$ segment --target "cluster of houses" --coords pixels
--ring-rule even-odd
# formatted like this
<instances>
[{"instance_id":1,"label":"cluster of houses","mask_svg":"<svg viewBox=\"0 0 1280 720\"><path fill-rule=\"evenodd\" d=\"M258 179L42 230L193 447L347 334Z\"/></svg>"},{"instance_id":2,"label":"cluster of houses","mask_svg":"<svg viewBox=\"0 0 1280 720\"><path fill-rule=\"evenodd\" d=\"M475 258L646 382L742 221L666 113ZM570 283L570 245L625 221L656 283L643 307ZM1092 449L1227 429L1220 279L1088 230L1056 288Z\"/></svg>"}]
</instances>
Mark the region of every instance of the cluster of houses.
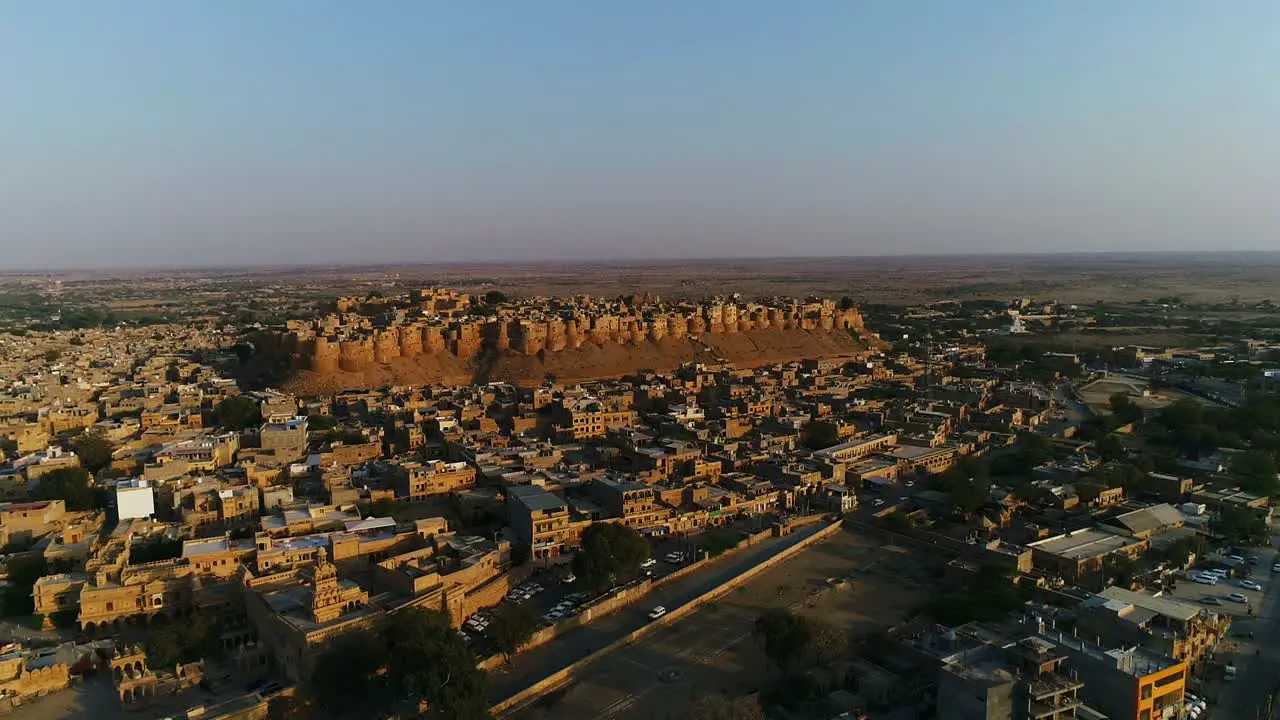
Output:
<instances>
[{"instance_id":1,"label":"cluster of houses","mask_svg":"<svg viewBox=\"0 0 1280 720\"><path fill-rule=\"evenodd\" d=\"M302 398L275 391L243 391L214 367L223 342L192 329L85 331L73 345L63 333L12 339L0 368L0 534L7 563L40 555L49 571L32 586L33 610L50 626L70 624L91 638L109 638L195 616L212 618L228 663L247 673L304 681L335 638L374 627L406 606L445 609L457 626L525 581L530 568L566 564L593 523L619 523L649 536L690 534L739 520L805 512L874 518L904 511L917 532L969 546L985 537L984 553L1055 587L1096 584L1117 555L1133 557L1197 529L1171 504L1138 503L1115 487L1084 498L1075 485L1099 466L1087 443L1075 440L1050 388L1018 381L982 362L980 346L962 354L971 372L951 374L955 361L887 354L802 361L755 368L700 364L588 383L391 386ZM1053 628L1025 625L1013 643L985 642L971 655L960 635L943 643L917 638L952 680L1004 687L1033 703L1075 692L1066 682L1048 696L1038 691L1062 658L1143 669L1158 685L1171 668L1194 662L1224 629L1200 609L1114 587L1088 608L1097 627L1162 640L1163 666L1135 650L1122 659L1075 641L1048 642ZM1032 472L1041 495L1034 501L995 489L982 510L956 523L950 498L924 482L967 457L1010 452L1020 432L1052 435L1062 457ZM111 442L111 460L88 479L106 500L100 507L74 508L40 490L47 473L82 464L71 446L85 432ZM1265 501L1188 477L1160 476L1168 503L1267 505ZM218 407L232 397L257 409L261 422L237 430L219 425ZM444 320L471 309L471 298L436 292L415 300ZM782 322L861 323L855 312L820 304ZM774 309L746 307L745 316L767 322ZM996 669L1029 662L1041 675L1007 672ZM36 672L42 659L26 654L22 673ZM148 697L128 683L124 703Z\"/></svg>"}]
</instances>

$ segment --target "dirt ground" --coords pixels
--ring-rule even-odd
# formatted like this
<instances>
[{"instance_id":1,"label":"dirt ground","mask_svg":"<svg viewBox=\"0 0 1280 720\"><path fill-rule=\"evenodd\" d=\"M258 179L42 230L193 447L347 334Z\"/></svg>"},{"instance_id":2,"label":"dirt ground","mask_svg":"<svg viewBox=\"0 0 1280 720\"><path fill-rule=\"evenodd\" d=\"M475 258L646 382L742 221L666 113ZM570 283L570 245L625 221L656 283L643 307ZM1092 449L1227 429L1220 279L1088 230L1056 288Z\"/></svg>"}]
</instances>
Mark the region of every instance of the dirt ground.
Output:
<instances>
[{"instance_id":1,"label":"dirt ground","mask_svg":"<svg viewBox=\"0 0 1280 720\"><path fill-rule=\"evenodd\" d=\"M752 623L764 609L781 605L828 622L847 632L862 633L889 626L901 619L927 596L929 584L938 571L933 562L913 551L886 545L844 531L794 556L711 604L632 645L602 658L571 684L512 716L524 720L583 720L599 718L662 720L684 718L689 702L701 695L718 692L739 696L759 690L767 671L762 654L751 638Z\"/></svg>"},{"instance_id":2,"label":"dirt ground","mask_svg":"<svg viewBox=\"0 0 1280 720\"><path fill-rule=\"evenodd\" d=\"M1111 375L1104 379L1091 384L1079 390L1081 397L1090 408L1096 412L1108 412L1110 407L1110 396L1119 393L1126 393L1133 402L1145 410L1162 408L1184 398L1194 399L1203 404L1214 406L1212 402L1199 397L1193 396L1173 388L1162 389L1149 396L1144 396L1143 391L1146 386L1146 381L1121 376Z\"/></svg>"}]
</instances>

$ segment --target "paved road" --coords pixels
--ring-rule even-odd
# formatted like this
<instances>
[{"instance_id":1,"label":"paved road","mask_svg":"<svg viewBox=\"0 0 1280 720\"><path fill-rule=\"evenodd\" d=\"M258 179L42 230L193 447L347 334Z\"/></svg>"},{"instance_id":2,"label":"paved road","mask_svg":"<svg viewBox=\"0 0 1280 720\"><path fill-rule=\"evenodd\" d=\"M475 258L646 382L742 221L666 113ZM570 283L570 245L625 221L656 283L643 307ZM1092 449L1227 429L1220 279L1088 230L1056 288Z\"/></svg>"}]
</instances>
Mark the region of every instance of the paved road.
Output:
<instances>
[{"instance_id":1,"label":"paved road","mask_svg":"<svg viewBox=\"0 0 1280 720\"><path fill-rule=\"evenodd\" d=\"M495 702L506 698L650 622L647 616L654 606L662 605L670 610L685 604L783 550L809 537L824 527L825 523L816 523L782 538L773 538L711 562L709 566L651 592L646 598L593 623L573 629L551 642L521 654L507 667L491 674L489 679L490 697Z\"/></svg>"},{"instance_id":2,"label":"paved road","mask_svg":"<svg viewBox=\"0 0 1280 720\"><path fill-rule=\"evenodd\" d=\"M722 598L654 631L619 652L611 653L587 665L565 689L508 716L508 720L669 720L686 717L689 703L699 695L722 693L732 698L755 692L767 670L763 655L750 638L753 623L764 609L781 605L803 612L807 609L852 632L895 623L908 603L901 602L903 587L896 585L893 574L872 576L868 571L876 564L892 560L894 554L854 533L840 532L760 574ZM838 591L826 582L826 578L852 574L860 579Z\"/></svg>"},{"instance_id":3,"label":"paved road","mask_svg":"<svg viewBox=\"0 0 1280 720\"><path fill-rule=\"evenodd\" d=\"M1268 577L1270 565L1280 556L1264 549L1259 554L1262 561L1257 567L1256 577L1266 583L1266 591L1253 619L1239 619L1233 623L1233 633L1252 631L1255 635L1254 641L1239 641L1238 664L1239 679L1231 683L1223 683L1216 706L1210 706L1212 718L1224 720L1257 720L1267 697L1280 679L1280 588L1280 575ZM1260 655L1254 656L1255 650L1260 651Z\"/></svg>"}]
</instances>

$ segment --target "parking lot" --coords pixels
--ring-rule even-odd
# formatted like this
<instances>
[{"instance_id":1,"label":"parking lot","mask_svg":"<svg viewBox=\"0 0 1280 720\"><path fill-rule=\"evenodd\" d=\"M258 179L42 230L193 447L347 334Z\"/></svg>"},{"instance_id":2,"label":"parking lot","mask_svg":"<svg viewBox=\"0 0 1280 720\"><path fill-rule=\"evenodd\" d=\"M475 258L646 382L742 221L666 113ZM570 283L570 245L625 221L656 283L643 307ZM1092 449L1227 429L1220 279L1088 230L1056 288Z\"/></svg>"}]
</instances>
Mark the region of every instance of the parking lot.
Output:
<instances>
[{"instance_id":1,"label":"parking lot","mask_svg":"<svg viewBox=\"0 0 1280 720\"><path fill-rule=\"evenodd\" d=\"M1275 574L1271 572L1271 553L1264 551L1252 553L1258 556L1258 564L1244 566L1244 572L1220 579L1217 583L1212 585L1194 581L1188 577L1180 576L1175 587L1167 595L1180 600L1198 604L1229 615L1236 619L1247 618L1258 612L1267 589ZM1206 563L1199 565L1197 569L1206 569L1211 565ZM1245 587L1256 583L1256 587Z\"/></svg>"},{"instance_id":2,"label":"parking lot","mask_svg":"<svg viewBox=\"0 0 1280 720\"><path fill-rule=\"evenodd\" d=\"M542 626L551 625L580 613L585 605L603 594L591 593L575 577L568 562L555 565L545 565L534 569L529 580L514 588L500 603L511 603L531 608L540 619ZM693 562L710 545L708 532L736 540L769 527L776 518L766 515L759 517L738 519L728 524L697 533L649 536L650 557L642 566L636 578L621 578L619 585L645 576L659 580ZM486 636L486 632L493 623L495 608L491 607L479 611L465 620L461 631L468 645L478 657L486 657L497 652L495 646Z\"/></svg>"}]
</instances>

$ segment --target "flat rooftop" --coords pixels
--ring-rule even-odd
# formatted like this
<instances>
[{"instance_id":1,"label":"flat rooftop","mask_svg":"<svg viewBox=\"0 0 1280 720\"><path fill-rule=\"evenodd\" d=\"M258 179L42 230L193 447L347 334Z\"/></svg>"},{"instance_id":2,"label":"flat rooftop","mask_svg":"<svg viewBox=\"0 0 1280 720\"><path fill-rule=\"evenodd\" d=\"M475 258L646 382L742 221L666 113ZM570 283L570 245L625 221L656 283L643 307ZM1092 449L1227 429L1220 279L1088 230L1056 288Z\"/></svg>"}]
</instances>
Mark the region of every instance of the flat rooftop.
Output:
<instances>
[{"instance_id":1,"label":"flat rooftop","mask_svg":"<svg viewBox=\"0 0 1280 720\"><path fill-rule=\"evenodd\" d=\"M516 485L508 488L508 493L511 498L531 511L548 511L566 509L565 503L561 498L538 486L530 485Z\"/></svg>"},{"instance_id":2,"label":"flat rooftop","mask_svg":"<svg viewBox=\"0 0 1280 720\"><path fill-rule=\"evenodd\" d=\"M915 460L937 454L950 451L953 448L943 447L936 448L907 445L895 446L889 454L897 458L911 460Z\"/></svg>"},{"instance_id":3,"label":"flat rooftop","mask_svg":"<svg viewBox=\"0 0 1280 720\"><path fill-rule=\"evenodd\" d=\"M1135 539L1095 529L1085 529L1031 543L1029 546L1047 553L1070 559L1083 559L1107 554L1130 546L1137 542Z\"/></svg>"},{"instance_id":4,"label":"flat rooftop","mask_svg":"<svg viewBox=\"0 0 1280 720\"><path fill-rule=\"evenodd\" d=\"M1194 604L1166 597L1159 597L1146 593L1133 591L1115 586L1111 586L1098 593L1097 597L1111 601L1115 601L1146 609L1158 614L1185 622L1197 617L1201 612L1201 608Z\"/></svg>"}]
</instances>

